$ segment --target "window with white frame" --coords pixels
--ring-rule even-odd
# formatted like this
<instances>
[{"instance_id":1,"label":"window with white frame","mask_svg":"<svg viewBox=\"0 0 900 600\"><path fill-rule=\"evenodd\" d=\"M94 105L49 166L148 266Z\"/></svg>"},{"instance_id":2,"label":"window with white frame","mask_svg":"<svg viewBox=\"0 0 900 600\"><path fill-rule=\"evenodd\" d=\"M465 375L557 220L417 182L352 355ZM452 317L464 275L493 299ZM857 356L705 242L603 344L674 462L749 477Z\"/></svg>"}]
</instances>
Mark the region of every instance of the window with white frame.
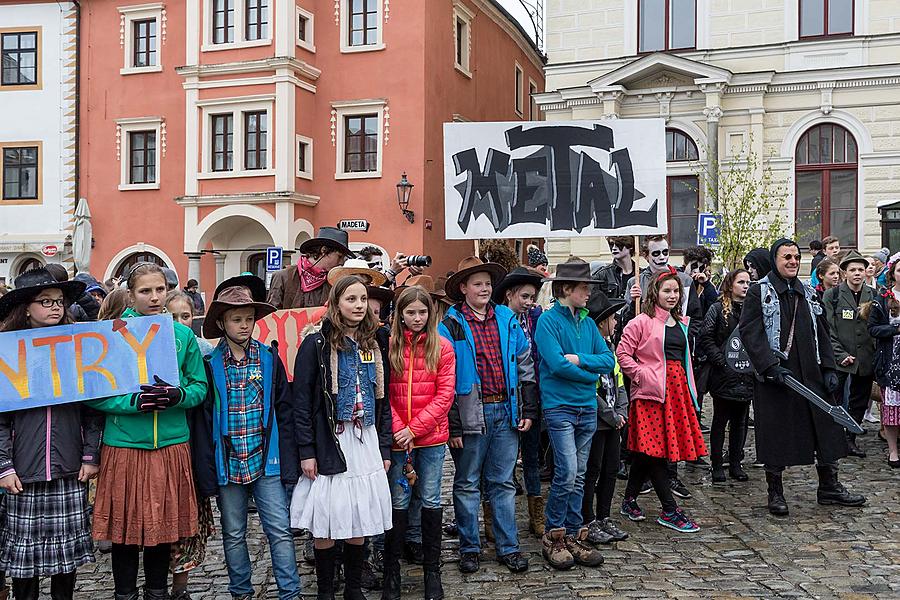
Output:
<instances>
[{"instance_id":1,"label":"window with white frame","mask_svg":"<svg viewBox=\"0 0 900 600\"><path fill-rule=\"evenodd\" d=\"M517 62L515 68L515 111L518 116L523 116L524 74L523 70Z\"/></svg>"},{"instance_id":2,"label":"window with white frame","mask_svg":"<svg viewBox=\"0 0 900 600\"><path fill-rule=\"evenodd\" d=\"M271 162L272 150L272 137L269 130L272 119L273 96L263 96L206 100L198 103L202 111L202 172L197 176L202 179L229 177L268 176L273 174Z\"/></svg>"},{"instance_id":3,"label":"window with white frame","mask_svg":"<svg viewBox=\"0 0 900 600\"><path fill-rule=\"evenodd\" d=\"M202 51L211 51L267 45L272 44L271 21L271 0L203 0L204 12L204 26Z\"/></svg>"},{"instance_id":4,"label":"window with white frame","mask_svg":"<svg viewBox=\"0 0 900 600\"><path fill-rule=\"evenodd\" d=\"M123 119L117 120L117 125L120 131L120 181L118 189L122 191L137 190L159 189L160 181L161 127L162 119L158 117Z\"/></svg>"},{"instance_id":5,"label":"window with white frame","mask_svg":"<svg viewBox=\"0 0 900 600\"><path fill-rule=\"evenodd\" d=\"M383 37L383 0L341 0L341 52L354 52L380 50L384 48Z\"/></svg>"},{"instance_id":6,"label":"window with white frame","mask_svg":"<svg viewBox=\"0 0 900 600\"><path fill-rule=\"evenodd\" d=\"M162 71L162 27L164 8L162 3L118 7L124 37L124 67L119 71L122 75Z\"/></svg>"},{"instance_id":7,"label":"window with white frame","mask_svg":"<svg viewBox=\"0 0 900 600\"><path fill-rule=\"evenodd\" d=\"M381 177L383 153L383 129L385 100L378 100L331 103L335 110L336 144L336 179L373 178Z\"/></svg>"},{"instance_id":8,"label":"window with white frame","mask_svg":"<svg viewBox=\"0 0 900 600\"><path fill-rule=\"evenodd\" d=\"M464 4L458 0L454 2L453 18L455 54L454 59L454 67L466 76L471 77L470 57L471 49L471 26L475 13Z\"/></svg>"},{"instance_id":9,"label":"window with white frame","mask_svg":"<svg viewBox=\"0 0 900 600\"><path fill-rule=\"evenodd\" d=\"M297 148L297 177L307 179L313 179L313 141L311 138L297 134L296 136Z\"/></svg>"},{"instance_id":10,"label":"window with white frame","mask_svg":"<svg viewBox=\"0 0 900 600\"><path fill-rule=\"evenodd\" d=\"M297 39L296 43L300 47L315 53L314 34L314 14L302 8L297 7L296 11L297 19Z\"/></svg>"},{"instance_id":11,"label":"window with white frame","mask_svg":"<svg viewBox=\"0 0 900 600\"><path fill-rule=\"evenodd\" d=\"M529 78L529 111L528 118L530 121L539 120L539 111L536 103L535 96L538 92L537 84L533 80Z\"/></svg>"}]
</instances>

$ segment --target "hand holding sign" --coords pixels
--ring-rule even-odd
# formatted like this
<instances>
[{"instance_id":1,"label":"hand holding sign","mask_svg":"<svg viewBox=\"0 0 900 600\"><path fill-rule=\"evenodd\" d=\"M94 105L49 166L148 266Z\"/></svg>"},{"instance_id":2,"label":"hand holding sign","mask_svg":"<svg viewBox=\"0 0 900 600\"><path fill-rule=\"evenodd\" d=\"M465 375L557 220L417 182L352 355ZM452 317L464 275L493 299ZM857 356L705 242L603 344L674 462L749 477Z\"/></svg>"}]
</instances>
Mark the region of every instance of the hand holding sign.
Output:
<instances>
[{"instance_id":1,"label":"hand holding sign","mask_svg":"<svg viewBox=\"0 0 900 600\"><path fill-rule=\"evenodd\" d=\"M154 385L144 385L140 386L142 391L138 396L139 404L138 409L143 412L147 412L164 410L181 402L184 396L184 392L180 388L167 383L156 375L154 375Z\"/></svg>"}]
</instances>

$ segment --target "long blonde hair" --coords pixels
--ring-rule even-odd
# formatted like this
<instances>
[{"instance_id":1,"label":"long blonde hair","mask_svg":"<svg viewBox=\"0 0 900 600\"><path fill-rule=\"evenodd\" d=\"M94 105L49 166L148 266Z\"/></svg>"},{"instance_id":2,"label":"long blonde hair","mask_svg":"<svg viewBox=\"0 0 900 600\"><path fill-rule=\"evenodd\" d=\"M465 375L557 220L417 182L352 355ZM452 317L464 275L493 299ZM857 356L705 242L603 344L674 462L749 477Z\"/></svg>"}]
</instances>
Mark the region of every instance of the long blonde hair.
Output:
<instances>
[{"instance_id":1,"label":"long blonde hair","mask_svg":"<svg viewBox=\"0 0 900 600\"><path fill-rule=\"evenodd\" d=\"M338 280L332 288L329 294L327 310L325 317L332 325L328 341L332 349L336 351L347 350L347 345L345 339L347 335L347 326L340 312L339 303L341 298L350 286L359 284L365 287L367 283L357 275L348 275ZM361 349L371 350L377 348L376 333L381 324L372 314L370 310L366 310L364 318L357 327L355 340Z\"/></svg>"},{"instance_id":2,"label":"long blonde hair","mask_svg":"<svg viewBox=\"0 0 900 600\"><path fill-rule=\"evenodd\" d=\"M440 356L440 339L437 329L437 316L434 304L428 292L417 286L412 286L402 292L395 303L395 311L393 319L389 351L389 358L392 370L396 373L402 373L405 367L404 360L404 353L406 342L405 332L406 328L403 319L403 312L408 306L417 301L425 305L428 311L428 317L422 333L413 337L410 360L414 360L416 348L424 335L424 351L426 370L436 373Z\"/></svg>"}]
</instances>

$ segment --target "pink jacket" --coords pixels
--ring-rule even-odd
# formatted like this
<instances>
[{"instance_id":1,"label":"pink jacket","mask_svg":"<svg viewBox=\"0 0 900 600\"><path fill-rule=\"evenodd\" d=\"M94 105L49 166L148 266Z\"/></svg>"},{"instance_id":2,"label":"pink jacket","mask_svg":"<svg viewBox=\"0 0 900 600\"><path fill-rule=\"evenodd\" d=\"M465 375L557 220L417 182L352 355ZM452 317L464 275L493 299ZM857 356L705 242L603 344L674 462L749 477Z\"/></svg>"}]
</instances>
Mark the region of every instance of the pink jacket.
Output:
<instances>
[{"instance_id":1,"label":"pink jacket","mask_svg":"<svg viewBox=\"0 0 900 600\"><path fill-rule=\"evenodd\" d=\"M449 437L448 413L455 397L455 372L456 362L453 347L450 341L440 336L440 355L436 372L427 371L424 354L425 344L421 339L416 345L415 358L410 359L412 335L410 330L405 330L404 361L405 368L403 373L392 372L389 384L389 393L393 422L393 432L397 432L408 426L415 437L414 447L436 446L446 443ZM394 449L400 450L395 444Z\"/></svg>"},{"instance_id":2,"label":"pink jacket","mask_svg":"<svg viewBox=\"0 0 900 600\"><path fill-rule=\"evenodd\" d=\"M627 324L623 331L621 339L616 349L616 355L623 373L631 379L631 398L650 400L663 403L665 401L666 363L664 346L666 323L670 313L658 307L654 318L642 313L638 315ZM684 362L688 385L696 408L697 404L689 344L688 344ZM686 337L690 317L682 317L680 328Z\"/></svg>"}]
</instances>

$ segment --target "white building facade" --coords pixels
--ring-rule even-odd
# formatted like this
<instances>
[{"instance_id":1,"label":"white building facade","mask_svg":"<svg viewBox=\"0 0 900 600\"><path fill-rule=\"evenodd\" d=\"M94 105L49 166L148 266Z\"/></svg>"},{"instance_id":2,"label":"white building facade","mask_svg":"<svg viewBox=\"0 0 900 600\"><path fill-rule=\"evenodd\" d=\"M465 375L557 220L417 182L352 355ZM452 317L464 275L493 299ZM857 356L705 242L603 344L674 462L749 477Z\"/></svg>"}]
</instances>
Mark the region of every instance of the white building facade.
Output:
<instances>
[{"instance_id":1,"label":"white building facade","mask_svg":"<svg viewBox=\"0 0 900 600\"><path fill-rule=\"evenodd\" d=\"M0 198L0 281L11 282L20 272L49 262L62 262L71 268L71 237L76 196L77 10L73 2L32 2L28 3L0 3L0 51L3 55L0 76Z\"/></svg>"},{"instance_id":2,"label":"white building facade","mask_svg":"<svg viewBox=\"0 0 900 600\"><path fill-rule=\"evenodd\" d=\"M667 196L670 236L674 250L695 244L697 213L709 205L696 164L718 158L722 165L751 150L771 167L777 184L786 192L784 215L801 243L834 235L846 246L868 253L886 245L900 251L900 9L894 0L586 0L549 0L547 4L547 47L546 92L535 99L549 120L661 117L667 121ZM593 239L548 241L549 254L559 260L571 254L597 258L605 249Z\"/></svg>"}]
</instances>

